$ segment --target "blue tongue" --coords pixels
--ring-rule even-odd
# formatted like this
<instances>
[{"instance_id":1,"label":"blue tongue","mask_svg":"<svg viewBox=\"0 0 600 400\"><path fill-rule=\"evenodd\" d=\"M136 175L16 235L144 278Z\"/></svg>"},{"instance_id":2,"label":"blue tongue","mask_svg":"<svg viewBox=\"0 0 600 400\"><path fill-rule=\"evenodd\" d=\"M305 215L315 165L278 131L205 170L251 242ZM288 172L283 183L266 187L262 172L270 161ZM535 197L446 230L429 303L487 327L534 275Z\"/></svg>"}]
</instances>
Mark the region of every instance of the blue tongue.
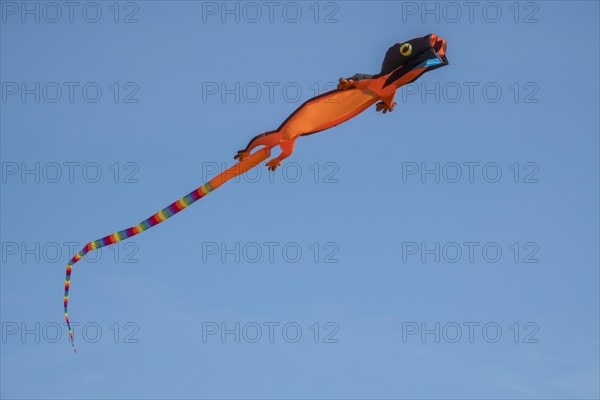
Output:
<instances>
[{"instance_id":1,"label":"blue tongue","mask_svg":"<svg viewBox=\"0 0 600 400\"><path fill-rule=\"evenodd\" d=\"M425 62L425 66L430 66L437 65L443 63L437 58L433 59L430 59Z\"/></svg>"}]
</instances>

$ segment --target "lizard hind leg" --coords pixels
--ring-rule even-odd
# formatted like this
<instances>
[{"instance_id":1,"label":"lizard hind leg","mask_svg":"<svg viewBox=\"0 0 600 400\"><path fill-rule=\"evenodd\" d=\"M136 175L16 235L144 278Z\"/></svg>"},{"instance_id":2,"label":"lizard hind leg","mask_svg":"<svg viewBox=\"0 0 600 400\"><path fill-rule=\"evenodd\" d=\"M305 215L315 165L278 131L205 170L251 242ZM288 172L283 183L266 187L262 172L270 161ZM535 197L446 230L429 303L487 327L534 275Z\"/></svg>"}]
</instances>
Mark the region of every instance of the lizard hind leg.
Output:
<instances>
[{"instance_id":1,"label":"lizard hind leg","mask_svg":"<svg viewBox=\"0 0 600 400\"><path fill-rule=\"evenodd\" d=\"M278 144L279 139L276 137L277 131L268 131L254 137L248 144L245 149L239 150L234 157L234 159L241 161L250 156L252 150L259 146L263 146L271 148Z\"/></svg>"},{"instance_id":2,"label":"lizard hind leg","mask_svg":"<svg viewBox=\"0 0 600 400\"><path fill-rule=\"evenodd\" d=\"M292 154L294 150L296 138L290 140L280 141L279 145L282 151L280 155L270 160L265 164L270 171L275 171L280 164L281 166L281 162Z\"/></svg>"}]
</instances>

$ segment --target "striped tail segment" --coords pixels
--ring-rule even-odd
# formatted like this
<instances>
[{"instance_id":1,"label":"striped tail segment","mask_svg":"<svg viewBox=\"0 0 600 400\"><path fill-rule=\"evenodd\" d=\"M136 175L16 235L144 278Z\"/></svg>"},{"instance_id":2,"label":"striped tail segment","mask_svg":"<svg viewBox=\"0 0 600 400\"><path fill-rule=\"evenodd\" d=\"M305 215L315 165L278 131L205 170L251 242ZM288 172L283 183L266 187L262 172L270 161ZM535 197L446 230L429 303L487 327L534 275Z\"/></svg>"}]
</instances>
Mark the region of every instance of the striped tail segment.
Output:
<instances>
[{"instance_id":1,"label":"striped tail segment","mask_svg":"<svg viewBox=\"0 0 600 400\"><path fill-rule=\"evenodd\" d=\"M92 242L87 243L82 250L73 256L66 266L66 274L64 292L64 313L69 332L69 338L75 353L76 349L74 343L73 332L70 323L68 313L69 291L73 265L79 261L89 252L119 242L136 235L157 225L183 210L195 202L208 194L229 180L250 170L270 156L270 149L263 148L237 164L231 167L200 187L151 216L137 225L117 232Z\"/></svg>"}]
</instances>

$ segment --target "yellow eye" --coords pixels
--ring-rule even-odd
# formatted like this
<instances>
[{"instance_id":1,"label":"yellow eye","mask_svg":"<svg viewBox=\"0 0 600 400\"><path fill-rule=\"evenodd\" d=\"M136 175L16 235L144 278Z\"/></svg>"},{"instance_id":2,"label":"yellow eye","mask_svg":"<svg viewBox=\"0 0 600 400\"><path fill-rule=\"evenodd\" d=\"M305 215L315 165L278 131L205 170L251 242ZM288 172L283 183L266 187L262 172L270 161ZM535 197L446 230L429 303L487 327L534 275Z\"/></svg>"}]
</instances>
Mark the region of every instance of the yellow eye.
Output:
<instances>
[{"instance_id":1,"label":"yellow eye","mask_svg":"<svg viewBox=\"0 0 600 400\"><path fill-rule=\"evenodd\" d=\"M412 52L412 45L409 43L405 43L400 46L400 53L404 56L409 56Z\"/></svg>"}]
</instances>

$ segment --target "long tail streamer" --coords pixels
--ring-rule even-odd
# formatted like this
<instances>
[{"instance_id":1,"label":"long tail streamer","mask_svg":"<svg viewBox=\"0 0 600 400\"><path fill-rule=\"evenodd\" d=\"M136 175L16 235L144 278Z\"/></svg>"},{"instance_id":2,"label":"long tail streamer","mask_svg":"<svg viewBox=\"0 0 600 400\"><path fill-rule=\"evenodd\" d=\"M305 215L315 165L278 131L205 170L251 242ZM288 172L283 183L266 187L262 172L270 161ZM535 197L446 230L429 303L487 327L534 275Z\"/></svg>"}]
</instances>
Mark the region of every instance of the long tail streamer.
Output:
<instances>
[{"instance_id":1,"label":"long tail streamer","mask_svg":"<svg viewBox=\"0 0 600 400\"><path fill-rule=\"evenodd\" d=\"M66 273L64 293L64 309L65 319L68 326L70 341L75 352L76 348L74 344L73 332L70 323L68 313L69 290L73 265L83 258L89 252L119 242L134 236L155 226L176 214L217 188L227 181L240 175L255 167L270 156L270 149L263 148L242 161L216 176L208 182L171 204L135 226L117 232L86 244L83 249L73 256L66 266Z\"/></svg>"}]
</instances>

